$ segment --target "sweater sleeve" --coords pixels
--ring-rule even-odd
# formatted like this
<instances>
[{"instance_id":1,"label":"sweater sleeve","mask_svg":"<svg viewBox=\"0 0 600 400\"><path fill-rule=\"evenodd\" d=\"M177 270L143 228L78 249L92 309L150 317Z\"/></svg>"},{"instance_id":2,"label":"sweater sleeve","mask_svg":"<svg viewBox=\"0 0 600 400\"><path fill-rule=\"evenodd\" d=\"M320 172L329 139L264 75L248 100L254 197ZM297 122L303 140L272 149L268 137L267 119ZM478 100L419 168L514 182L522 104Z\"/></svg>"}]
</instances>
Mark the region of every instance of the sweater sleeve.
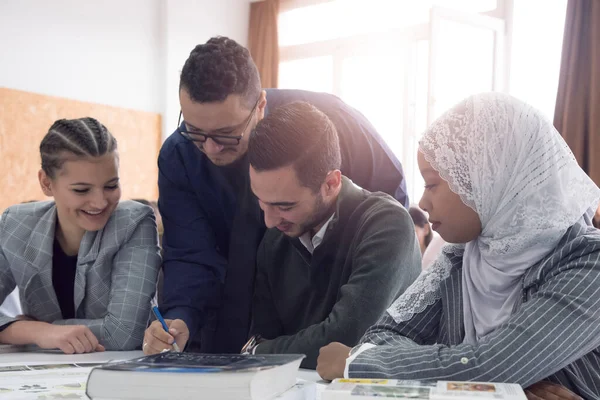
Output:
<instances>
[{"instance_id":1,"label":"sweater sleeve","mask_svg":"<svg viewBox=\"0 0 600 400\"><path fill-rule=\"evenodd\" d=\"M299 353L307 355L301 367L314 369L320 348L335 341L354 346L370 325L374 324L399 294L403 292L416 278L420 271L420 254L413 225L407 212L396 204L385 203L365 215L364 221L360 226L356 238L357 245L352 252L352 271L347 283L341 286L338 300L325 320L301 330L293 335L282 336L263 342L257 349L257 353Z\"/></svg>"},{"instance_id":2,"label":"sweater sleeve","mask_svg":"<svg viewBox=\"0 0 600 400\"><path fill-rule=\"evenodd\" d=\"M271 291L271 287L269 283L268 276L266 272L268 260L266 258L265 240L262 241L257 253L257 271L256 275L252 308L252 313L253 317L250 330L250 335L259 334L264 337L269 338L274 338L280 336L283 331L283 325L278 316ZM268 239L268 232L266 237Z\"/></svg>"},{"instance_id":3,"label":"sweater sleeve","mask_svg":"<svg viewBox=\"0 0 600 400\"><path fill-rule=\"evenodd\" d=\"M222 293L226 272L227 261L218 250L216 236L200 203L201 201L190 187L183 162L184 156L173 151L169 152L163 147L158 160L159 170L158 184L159 190L159 207L164 227L163 245L164 257L163 269L164 273L163 296L160 308L165 319L182 319L186 324L190 333L190 337L194 337L204 323L209 310L217 310L222 304Z\"/></svg>"}]
</instances>

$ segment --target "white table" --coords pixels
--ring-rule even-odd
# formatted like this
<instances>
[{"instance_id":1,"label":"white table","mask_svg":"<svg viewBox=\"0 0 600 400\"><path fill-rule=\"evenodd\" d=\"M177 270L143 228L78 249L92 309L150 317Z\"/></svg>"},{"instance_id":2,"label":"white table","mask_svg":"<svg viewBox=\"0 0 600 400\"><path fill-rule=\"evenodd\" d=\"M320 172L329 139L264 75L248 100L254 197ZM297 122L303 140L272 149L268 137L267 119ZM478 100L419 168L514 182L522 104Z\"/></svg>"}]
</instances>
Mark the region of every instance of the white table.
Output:
<instances>
[{"instance_id":1,"label":"white table","mask_svg":"<svg viewBox=\"0 0 600 400\"><path fill-rule=\"evenodd\" d=\"M0 369L9 366L34 366L38 365L77 364L84 368L69 368L61 370L43 369L39 372L32 371L27 373L32 383L38 383L37 379L51 386L53 382L68 383L72 381L84 383L88 372L90 368L84 365L88 363L102 363L112 361L126 360L143 356L143 351L126 351L122 352L112 351L84 354L66 355L59 351L51 351L41 350L37 348L0 345ZM300 369L297 376L298 380L315 382L316 390L316 400L320 399L320 395L327 385L314 370ZM2 382L10 376L17 376L26 377L16 370L12 372L3 372L0 376L0 393L2 393ZM39 397L28 397L23 393L19 393L15 390L8 396L19 396L14 399L26 399ZM72 397L73 398L86 399L83 387L76 392L69 393L73 396L77 394L82 397ZM61 376L64 370L65 375Z\"/></svg>"},{"instance_id":2,"label":"white table","mask_svg":"<svg viewBox=\"0 0 600 400\"><path fill-rule=\"evenodd\" d=\"M315 382L316 387L315 400L320 400L322 392L323 392L329 383L330 382L323 381L315 370L304 369L300 369L297 376L297 379L311 382Z\"/></svg>"},{"instance_id":3,"label":"white table","mask_svg":"<svg viewBox=\"0 0 600 400\"><path fill-rule=\"evenodd\" d=\"M68 355L58 351L20 351L15 348L15 352L7 352L8 348L2 347L0 354L0 366L13 365L33 365L56 364L85 363L99 363L111 361L125 360L143 356L143 351L111 351Z\"/></svg>"},{"instance_id":4,"label":"white table","mask_svg":"<svg viewBox=\"0 0 600 400\"><path fill-rule=\"evenodd\" d=\"M322 380L321 378L315 370L305 369L300 369L297 378L303 380L315 382L321 384L328 384L328 382Z\"/></svg>"},{"instance_id":5,"label":"white table","mask_svg":"<svg viewBox=\"0 0 600 400\"><path fill-rule=\"evenodd\" d=\"M18 400L65 398L85 400L85 385L89 372L95 363L124 360L143 356L142 351L127 351L123 352L113 351L82 354L66 355L59 351L52 351L42 350L33 346L18 347L14 346L0 345L0 394L0 398L8 398ZM59 368L53 368L54 365L59 365Z\"/></svg>"}]
</instances>

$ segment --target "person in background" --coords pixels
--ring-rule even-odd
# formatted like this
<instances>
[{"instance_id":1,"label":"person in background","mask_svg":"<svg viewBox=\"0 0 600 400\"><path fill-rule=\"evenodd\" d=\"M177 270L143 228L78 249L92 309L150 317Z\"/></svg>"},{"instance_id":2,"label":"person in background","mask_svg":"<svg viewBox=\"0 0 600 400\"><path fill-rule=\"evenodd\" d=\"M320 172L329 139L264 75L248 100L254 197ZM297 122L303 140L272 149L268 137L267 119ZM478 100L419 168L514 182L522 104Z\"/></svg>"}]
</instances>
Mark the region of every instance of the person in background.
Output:
<instances>
[{"instance_id":1,"label":"person in background","mask_svg":"<svg viewBox=\"0 0 600 400\"><path fill-rule=\"evenodd\" d=\"M420 246L422 257L422 269L427 269L437 258L441 252L442 248L446 243L439 235L434 233L428 221L426 214L421 209L416 206L410 206L409 212L413 221Z\"/></svg>"},{"instance_id":2,"label":"person in background","mask_svg":"<svg viewBox=\"0 0 600 400\"><path fill-rule=\"evenodd\" d=\"M411 217L415 227L416 235L417 235L421 253L423 255L427 247L430 243L433 237L433 232L427 218L426 214L419 208L415 206L410 206L409 213Z\"/></svg>"},{"instance_id":3,"label":"person in background","mask_svg":"<svg viewBox=\"0 0 600 400\"><path fill-rule=\"evenodd\" d=\"M436 233L433 237L422 256L422 269L424 270L430 267L440 255L443 248L447 243L440 235Z\"/></svg>"},{"instance_id":4,"label":"person in background","mask_svg":"<svg viewBox=\"0 0 600 400\"><path fill-rule=\"evenodd\" d=\"M163 227L162 220L160 213L158 209L158 205L156 201L150 201L145 199L139 198L134 198L133 201L152 207L156 220L157 224L157 228L159 240L159 244L162 248ZM164 274L161 266L158 273L155 298L158 304L162 303L163 290L164 282ZM151 319L153 320L156 318L152 317ZM162 256L162 249L161 254Z\"/></svg>"},{"instance_id":5,"label":"person in background","mask_svg":"<svg viewBox=\"0 0 600 400\"><path fill-rule=\"evenodd\" d=\"M134 198L130 200L149 206L151 206L151 205L150 201L146 200L147 199L138 198Z\"/></svg>"},{"instance_id":6,"label":"person in background","mask_svg":"<svg viewBox=\"0 0 600 400\"><path fill-rule=\"evenodd\" d=\"M330 118L338 131L341 155L341 172L355 183L368 191L381 191L389 194L408 207L407 192L401 164L370 122L359 112L332 95L298 90L262 89L257 69L247 49L227 37L215 37L193 48L182 69L179 92L181 111L176 130L163 144L159 157L159 208L164 222L164 300L159 306L172 332L167 335L156 321L147 330L145 352L149 354L172 348L171 343L175 339L180 347L188 344L188 334L193 339L188 348L204 352L237 353L248 337L255 272L256 251L265 231L261 210L249 187L247 151L249 134L261 119L280 106L299 100L310 102Z\"/></svg>"},{"instance_id":7,"label":"person in background","mask_svg":"<svg viewBox=\"0 0 600 400\"><path fill-rule=\"evenodd\" d=\"M159 238L160 238L159 243L162 243L162 237L164 232L164 228L161 215L158 206L158 202L154 200L152 200L151 202L150 200L150 205L154 211L157 223Z\"/></svg>"},{"instance_id":8,"label":"person in background","mask_svg":"<svg viewBox=\"0 0 600 400\"><path fill-rule=\"evenodd\" d=\"M248 149L251 187L259 202L268 229L258 250L257 273L253 306L253 322L250 332L264 338L251 340L259 345L251 351L257 353L289 353L306 354L301 367L315 369L319 349L334 340L354 346L366 330L417 277L421 270L420 254L413 225L405 208L389 195L380 192L371 193L357 186L340 172L341 157L336 129L327 116L307 102L295 102L279 107L260 122L251 134Z\"/></svg>"},{"instance_id":9,"label":"person in background","mask_svg":"<svg viewBox=\"0 0 600 400\"><path fill-rule=\"evenodd\" d=\"M132 201L120 202L119 163L116 140L102 124L93 118L58 120L52 125L40 144L42 165L38 175L42 192L55 200L10 206L3 214L0 224L0 302L18 286L23 315L15 317L0 315L0 344L34 344L44 349L59 349L66 353L83 353L106 350L133 350L141 347L144 330L149 320L150 300L154 293L158 269L161 263L155 219L151 208Z\"/></svg>"},{"instance_id":10,"label":"person in background","mask_svg":"<svg viewBox=\"0 0 600 400\"><path fill-rule=\"evenodd\" d=\"M434 264L387 311L352 350L338 342L321 349L317 370L324 379L343 377L514 382L525 388L530 399L596 399L600 396L600 231L590 224L600 200L600 190L578 165L570 149L548 119L536 109L506 94L487 93L469 97L442 116L428 128L419 144L418 163L427 187L419 205L428 213L433 228L449 243Z\"/></svg>"},{"instance_id":11,"label":"person in background","mask_svg":"<svg viewBox=\"0 0 600 400\"><path fill-rule=\"evenodd\" d=\"M157 201L151 201L144 199L139 198L135 198L131 200L151 207L152 207L156 219L157 227L159 238L159 243L162 243L162 238L164 231L161 214L160 214Z\"/></svg>"}]
</instances>

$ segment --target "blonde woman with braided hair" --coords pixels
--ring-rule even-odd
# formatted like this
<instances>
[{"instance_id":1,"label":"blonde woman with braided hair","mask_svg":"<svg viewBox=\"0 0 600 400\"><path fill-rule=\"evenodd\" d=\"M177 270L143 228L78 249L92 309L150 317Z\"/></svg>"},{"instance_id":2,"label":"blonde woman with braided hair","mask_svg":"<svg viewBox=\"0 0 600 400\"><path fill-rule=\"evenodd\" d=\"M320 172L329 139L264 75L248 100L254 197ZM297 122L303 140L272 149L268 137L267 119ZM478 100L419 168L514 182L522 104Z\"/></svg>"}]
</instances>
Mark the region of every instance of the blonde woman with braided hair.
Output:
<instances>
[{"instance_id":1,"label":"blonde woman with braided hair","mask_svg":"<svg viewBox=\"0 0 600 400\"><path fill-rule=\"evenodd\" d=\"M132 201L120 202L119 163L116 140L102 124L92 117L68 120L58 120L52 125L40 144L42 166L38 175L42 191L54 200L16 205L8 208L0 219L0 303L18 286L23 314L14 318L0 314L0 344L34 344L45 349L59 349L68 354L108 350L131 350L141 348L143 334L149 318L150 300L154 293L158 270L161 262L155 219L152 208Z\"/></svg>"}]
</instances>

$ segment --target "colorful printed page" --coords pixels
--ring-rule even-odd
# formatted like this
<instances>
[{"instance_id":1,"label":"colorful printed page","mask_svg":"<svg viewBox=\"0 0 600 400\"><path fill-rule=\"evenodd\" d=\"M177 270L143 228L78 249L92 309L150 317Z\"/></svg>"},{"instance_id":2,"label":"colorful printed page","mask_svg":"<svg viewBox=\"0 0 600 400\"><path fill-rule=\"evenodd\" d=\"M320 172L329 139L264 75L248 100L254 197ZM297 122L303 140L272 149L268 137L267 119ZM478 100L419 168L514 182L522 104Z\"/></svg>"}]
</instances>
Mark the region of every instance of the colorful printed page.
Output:
<instances>
[{"instance_id":1,"label":"colorful printed page","mask_svg":"<svg viewBox=\"0 0 600 400\"><path fill-rule=\"evenodd\" d=\"M21 366L15 366L13 371L8 370L5 366L0 373L0 398L4 397L16 400L26 399L45 400L72 399L89 399L85 394L87 378L92 366L79 367L75 366L65 368L65 365L56 365L42 365L33 367Z\"/></svg>"}]
</instances>

